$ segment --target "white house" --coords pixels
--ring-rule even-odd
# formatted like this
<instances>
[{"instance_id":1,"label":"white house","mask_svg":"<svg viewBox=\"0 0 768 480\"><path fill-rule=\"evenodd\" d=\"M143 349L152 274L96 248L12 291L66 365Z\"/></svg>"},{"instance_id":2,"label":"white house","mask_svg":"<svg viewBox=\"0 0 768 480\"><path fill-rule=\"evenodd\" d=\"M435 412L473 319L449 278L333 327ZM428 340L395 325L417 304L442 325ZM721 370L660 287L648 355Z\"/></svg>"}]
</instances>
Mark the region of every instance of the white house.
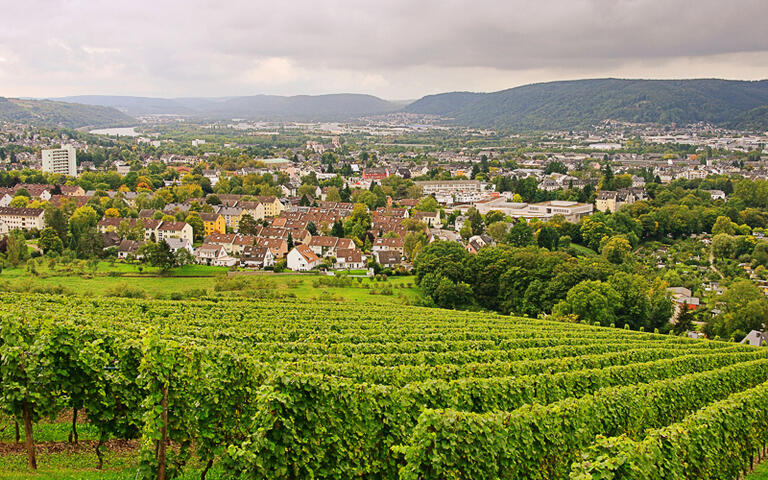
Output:
<instances>
[{"instance_id":1,"label":"white house","mask_svg":"<svg viewBox=\"0 0 768 480\"><path fill-rule=\"evenodd\" d=\"M178 250L183 249L187 250L190 254L194 254L194 249L191 243L187 239L171 237L165 238L165 240L168 245L175 254Z\"/></svg>"},{"instance_id":2,"label":"white house","mask_svg":"<svg viewBox=\"0 0 768 480\"><path fill-rule=\"evenodd\" d=\"M299 271L308 271L316 268L320 263L320 259L310 248L310 247L304 244L300 244L290 251L287 256L287 266L290 270Z\"/></svg>"},{"instance_id":3,"label":"white house","mask_svg":"<svg viewBox=\"0 0 768 480\"><path fill-rule=\"evenodd\" d=\"M244 249L240 258L240 262L241 266L255 268L264 268L274 266L274 260L275 258L272 252L269 248L260 246L246 246Z\"/></svg>"},{"instance_id":4,"label":"white house","mask_svg":"<svg viewBox=\"0 0 768 480\"><path fill-rule=\"evenodd\" d=\"M237 259L228 255L224 247L220 245L207 245L205 244L196 249L195 256L198 263L206 265L221 266L232 266L236 264Z\"/></svg>"},{"instance_id":5,"label":"white house","mask_svg":"<svg viewBox=\"0 0 768 480\"><path fill-rule=\"evenodd\" d=\"M191 244L193 241L193 227L185 222L167 221L163 221L155 230L156 239L158 242L163 239L177 238L185 240Z\"/></svg>"},{"instance_id":6,"label":"white house","mask_svg":"<svg viewBox=\"0 0 768 480\"><path fill-rule=\"evenodd\" d=\"M707 190L710 195L712 200L717 200L719 199L726 200L726 194L724 191L720 190Z\"/></svg>"},{"instance_id":7,"label":"white house","mask_svg":"<svg viewBox=\"0 0 768 480\"><path fill-rule=\"evenodd\" d=\"M365 268L365 259L361 251L356 249L338 249L336 252L336 268L339 269L357 270Z\"/></svg>"}]
</instances>

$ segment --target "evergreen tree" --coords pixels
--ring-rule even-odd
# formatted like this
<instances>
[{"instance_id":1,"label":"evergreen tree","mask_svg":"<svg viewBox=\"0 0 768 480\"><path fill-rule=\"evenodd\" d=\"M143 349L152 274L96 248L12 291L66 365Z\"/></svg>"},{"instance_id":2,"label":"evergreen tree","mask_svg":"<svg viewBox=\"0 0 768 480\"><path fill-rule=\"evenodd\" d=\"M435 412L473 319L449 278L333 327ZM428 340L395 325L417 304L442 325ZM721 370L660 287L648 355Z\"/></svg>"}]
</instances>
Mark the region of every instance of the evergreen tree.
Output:
<instances>
[{"instance_id":1,"label":"evergreen tree","mask_svg":"<svg viewBox=\"0 0 768 480\"><path fill-rule=\"evenodd\" d=\"M676 317L676 322L674 326L674 330L675 334L681 334L686 332L692 329L693 325L693 315L688 306L687 302L684 302L680 307L680 309Z\"/></svg>"},{"instance_id":2,"label":"evergreen tree","mask_svg":"<svg viewBox=\"0 0 768 480\"><path fill-rule=\"evenodd\" d=\"M291 233L289 232L287 239L287 246L289 251L293 249L294 247L294 240Z\"/></svg>"},{"instance_id":3,"label":"evergreen tree","mask_svg":"<svg viewBox=\"0 0 768 480\"><path fill-rule=\"evenodd\" d=\"M331 231L331 236L337 237L341 238L344 237L344 229L343 224L341 220L336 220L333 224Z\"/></svg>"}]
</instances>

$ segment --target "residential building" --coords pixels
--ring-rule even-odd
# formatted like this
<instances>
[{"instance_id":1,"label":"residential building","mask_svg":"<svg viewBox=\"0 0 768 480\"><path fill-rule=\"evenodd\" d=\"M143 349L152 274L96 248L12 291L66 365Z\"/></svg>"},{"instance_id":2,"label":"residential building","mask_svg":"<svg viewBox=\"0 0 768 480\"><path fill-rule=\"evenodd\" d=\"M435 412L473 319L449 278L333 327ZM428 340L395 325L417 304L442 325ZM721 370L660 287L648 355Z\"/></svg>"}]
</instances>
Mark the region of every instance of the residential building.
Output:
<instances>
[{"instance_id":1,"label":"residential building","mask_svg":"<svg viewBox=\"0 0 768 480\"><path fill-rule=\"evenodd\" d=\"M336 251L335 259L336 257L336 269L356 270L365 268L365 258L360 250L352 248L341 248Z\"/></svg>"},{"instance_id":2,"label":"residential building","mask_svg":"<svg viewBox=\"0 0 768 480\"><path fill-rule=\"evenodd\" d=\"M276 197L272 196L260 196L256 199L264 205L264 217L274 217L280 215L284 209L284 207L280 200Z\"/></svg>"},{"instance_id":3,"label":"residential building","mask_svg":"<svg viewBox=\"0 0 768 480\"><path fill-rule=\"evenodd\" d=\"M707 191L710 195L712 200L723 199L721 200L726 200L726 194L724 191L720 190L709 190Z\"/></svg>"},{"instance_id":4,"label":"residential building","mask_svg":"<svg viewBox=\"0 0 768 480\"><path fill-rule=\"evenodd\" d=\"M240 218L243 211L241 208L235 207L227 207L223 206L218 208L216 212L224 218L227 227L234 231L238 230Z\"/></svg>"},{"instance_id":5,"label":"residential building","mask_svg":"<svg viewBox=\"0 0 768 480\"><path fill-rule=\"evenodd\" d=\"M195 250L195 257L198 263L200 264L216 266L231 266L236 264L237 260L233 257L229 256L223 246L219 245L212 245L204 244Z\"/></svg>"},{"instance_id":6,"label":"residential building","mask_svg":"<svg viewBox=\"0 0 768 480\"><path fill-rule=\"evenodd\" d=\"M438 209L436 212L417 212L411 217L424 223L430 227L442 226L440 212Z\"/></svg>"},{"instance_id":7,"label":"residential building","mask_svg":"<svg viewBox=\"0 0 768 480\"><path fill-rule=\"evenodd\" d=\"M142 244L139 242L126 239L123 239L118 247L117 257L124 260L132 257L139 259L138 251Z\"/></svg>"},{"instance_id":8,"label":"residential building","mask_svg":"<svg viewBox=\"0 0 768 480\"><path fill-rule=\"evenodd\" d=\"M244 249L240 258L240 265L244 267L259 268L273 267L275 258L270 249L266 247L254 246L246 246Z\"/></svg>"},{"instance_id":9,"label":"residential building","mask_svg":"<svg viewBox=\"0 0 768 480\"><path fill-rule=\"evenodd\" d=\"M5 207L0 207L0 221L5 225L8 230L32 230L34 229L41 230L45 228L44 213L44 209Z\"/></svg>"},{"instance_id":10,"label":"residential building","mask_svg":"<svg viewBox=\"0 0 768 480\"><path fill-rule=\"evenodd\" d=\"M311 250L319 257L336 256L338 249L352 249L355 247L354 243L351 239L328 236L312 236L308 244Z\"/></svg>"},{"instance_id":11,"label":"residential building","mask_svg":"<svg viewBox=\"0 0 768 480\"><path fill-rule=\"evenodd\" d=\"M403 254L404 244L404 240L402 237L392 238L381 237L379 238L375 238L372 248L372 252L387 251L394 251Z\"/></svg>"},{"instance_id":12,"label":"residential building","mask_svg":"<svg viewBox=\"0 0 768 480\"><path fill-rule=\"evenodd\" d=\"M70 145L63 145L58 149L46 149L42 150L42 171L47 172L68 175L66 176L77 177L76 151L74 147Z\"/></svg>"},{"instance_id":13,"label":"residential building","mask_svg":"<svg viewBox=\"0 0 768 480\"><path fill-rule=\"evenodd\" d=\"M164 239L175 238L187 240L192 245L194 238L192 226L185 222L169 221L163 221L155 230L155 236L157 243Z\"/></svg>"},{"instance_id":14,"label":"residential building","mask_svg":"<svg viewBox=\"0 0 768 480\"><path fill-rule=\"evenodd\" d=\"M287 256L287 266L290 270L297 271L308 271L317 268L320 263L320 258L312 251L308 245L302 245L298 245L289 252Z\"/></svg>"},{"instance_id":15,"label":"residential building","mask_svg":"<svg viewBox=\"0 0 768 480\"><path fill-rule=\"evenodd\" d=\"M460 192L480 192L482 189L482 185L480 181L476 180L448 180L444 181L416 181L415 184L420 187L424 195L430 195L445 194L449 195Z\"/></svg>"},{"instance_id":16,"label":"residential building","mask_svg":"<svg viewBox=\"0 0 768 480\"><path fill-rule=\"evenodd\" d=\"M595 206L598 211L605 212L616 212L624 205L629 205L648 197L643 189L631 188L626 189L620 189L616 191L606 191L602 190L597 192Z\"/></svg>"},{"instance_id":17,"label":"residential building","mask_svg":"<svg viewBox=\"0 0 768 480\"><path fill-rule=\"evenodd\" d=\"M752 330L739 342L742 344L747 344L753 346L764 346L768 345L768 334L756 330Z\"/></svg>"},{"instance_id":18,"label":"residential building","mask_svg":"<svg viewBox=\"0 0 768 480\"><path fill-rule=\"evenodd\" d=\"M224 218L221 214L216 213L212 213L200 212L199 215L203 222L204 230L205 237L214 233L219 233L221 234L226 233L226 222Z\"/></svg>"},{"instance_id":19,"label":"residential building","mask_svg":"<svg viewBox=\"0 0 768 480\"><path fill-rule=\"evenodd\" d=\"M268 248L272 253L275 258L283 258L288 252L288 245L286 239L280 238L276 238L256 237L256 246L260 246Z\"/></svg>"},{"instance_id":20,"label":"residential building","mask_svg":"<svg viewBox=\"0 0 768 480\"><path fill-rule=\"evenodd\" d=\"M373 253L375 257L378 264L385 268L391 268L396 267L402 265L403 260L400 252L388 250L380 250Z\"/></svg>"},{"instance_id":21,"label":"residential building","mask_svg":"<svg viewBox=\"0 0 768 480\"><path fill-rule=\"evenodd\" d=\"M190 254L194 254L194 249L191 242L186 239L182 238L169 237L164 239L169 246L172 252L176 253L177 251L182 249L187 250Z\"/></svg>"}]
</instances>

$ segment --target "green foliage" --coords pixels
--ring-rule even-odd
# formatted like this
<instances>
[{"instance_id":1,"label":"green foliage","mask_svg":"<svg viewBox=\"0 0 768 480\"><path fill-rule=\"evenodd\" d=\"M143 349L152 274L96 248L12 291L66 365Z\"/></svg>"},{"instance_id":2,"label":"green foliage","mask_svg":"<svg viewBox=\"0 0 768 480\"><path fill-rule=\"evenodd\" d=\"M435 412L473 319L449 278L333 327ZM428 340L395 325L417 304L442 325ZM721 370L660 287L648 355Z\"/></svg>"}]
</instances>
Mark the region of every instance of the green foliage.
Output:
<instances>
[{"instance_id":1,"label":"green foliage","mask_svg":"<svg viewBox=\"0 0 768 480\"><path fill-rule=\"evenodd\" d=\"M9 99L0 97L0 120L9 122L22 123L40 126L50 126L76 128L84 127L125 125L136 122L131 117L113 108L75 103L58 102L46 100L35 100Z\"/></svg>"},{"instance_id":2,"label":"green foliage","mask_svg":"<svg viewBox=\"0 0 768 480\"><path fill-rule=\"evenodd\" d=\"M63 249L63 243L54 229L50 227L47 227L41 231L38 245L46 254L51 253L61 253Z\"/></svg>"},{"instance_id":3,"label":"green foliage","mask_svg":"<svg viewBox=\"0 0 768 480\"><path fill-rule=\"evenodd\" d=\"M457 123L475 126L491 126L516 130L565 130L596 125L608 119L639 123L669 123L688 124L702 121L723 124L765 125L764 118L759 122L755 120L768 104L768 83L720 80L648 80L594 79L534 84L486 94L458 92L427 96L407 106L406 110L412 113L443 115L454 119Z\"/></svg>"}]
</instances>

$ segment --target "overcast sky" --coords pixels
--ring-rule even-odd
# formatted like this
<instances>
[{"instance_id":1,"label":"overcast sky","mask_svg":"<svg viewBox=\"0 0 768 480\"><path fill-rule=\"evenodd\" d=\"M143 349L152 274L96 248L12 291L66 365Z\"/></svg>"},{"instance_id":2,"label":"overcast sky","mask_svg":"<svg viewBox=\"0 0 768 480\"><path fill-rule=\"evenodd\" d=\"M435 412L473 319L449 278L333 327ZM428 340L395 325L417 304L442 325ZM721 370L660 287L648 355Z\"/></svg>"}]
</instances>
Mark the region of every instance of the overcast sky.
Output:
<instances>
[{"instance_id":1,"label":"overcast sky","mask_svg":"<svg viewBox=\"0 0 768 480\"><path fill-rule=\"evenodd\" d=\"M540 81L613 76L632 78L695 78L768 79L768 0L243 0L0 0L0 96L50 97L83 94L106 94L156 96L221 96L257 94L313 94L348 92L369 93L390 99L414 99L426 94L457 90L492 91Z\"/></svg>"}]
</instances>

